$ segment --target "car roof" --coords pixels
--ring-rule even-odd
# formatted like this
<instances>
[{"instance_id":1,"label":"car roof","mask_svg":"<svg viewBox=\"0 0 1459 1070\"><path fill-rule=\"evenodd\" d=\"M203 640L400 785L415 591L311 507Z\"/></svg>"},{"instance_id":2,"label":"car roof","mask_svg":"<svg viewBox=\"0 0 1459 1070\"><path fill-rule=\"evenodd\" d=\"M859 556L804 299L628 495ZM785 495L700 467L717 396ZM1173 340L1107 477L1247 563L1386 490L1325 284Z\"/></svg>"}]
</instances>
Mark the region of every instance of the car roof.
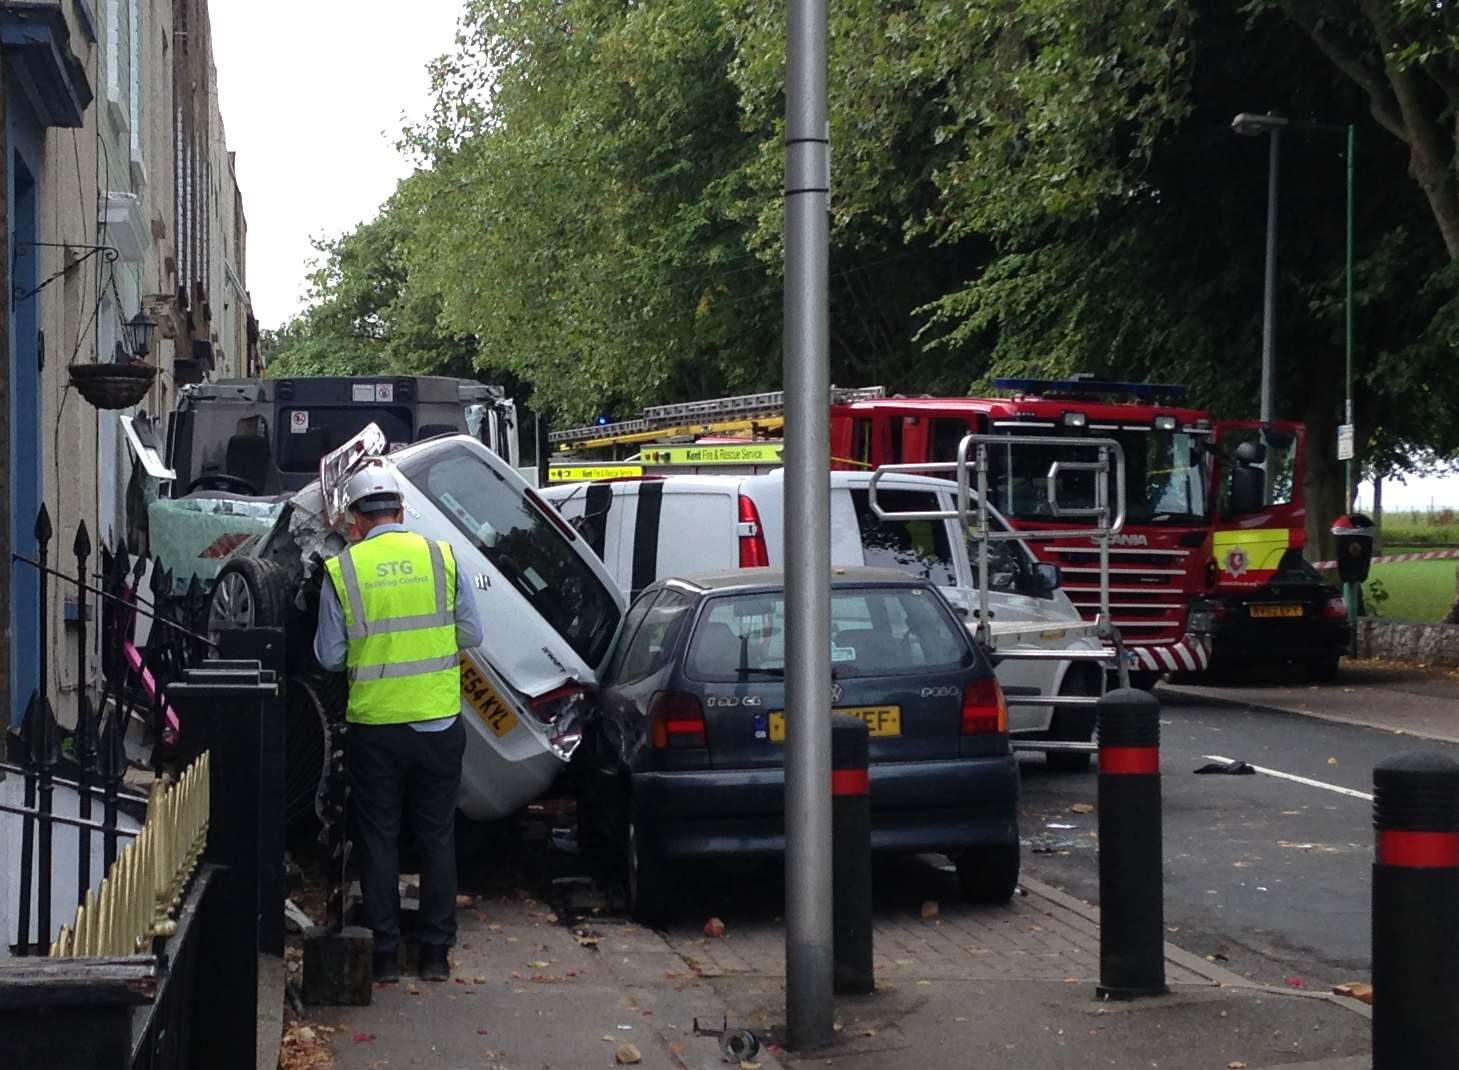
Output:
<instances>
[{"instance_id":1,"label":"car roof","mask_svg":"<svg viewBox=\"0 0 1459 1070\"><path fill-rule=\"evenodd\" d=\"M783 587L785 583L785 568L765 567L708 571L658 579L655 586L672 582L678 586L685 586L706 592L743 588L756 589ZM870 584L925 588L931 586L926 580L895 569L843 566L835 566L832 570L832 588L859 586Z\"/></svg>"}]
</instances>

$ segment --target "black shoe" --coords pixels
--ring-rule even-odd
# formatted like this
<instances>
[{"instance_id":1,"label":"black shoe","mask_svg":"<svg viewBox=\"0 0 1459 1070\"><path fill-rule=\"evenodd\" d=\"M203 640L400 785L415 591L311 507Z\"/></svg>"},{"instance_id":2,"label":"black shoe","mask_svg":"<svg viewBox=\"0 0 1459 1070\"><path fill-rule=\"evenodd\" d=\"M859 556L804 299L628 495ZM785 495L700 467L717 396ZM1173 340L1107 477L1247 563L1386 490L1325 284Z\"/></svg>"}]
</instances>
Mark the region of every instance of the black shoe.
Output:
<instances>
[{"instance_id":1,"label":"black shoe","mask_svg":"<svg viewBox=\"0 0 1459 1070\"><path fill-rule=\"evenodd\" d=\"M428 945L420 945L418 953L418 972L422 980L434 982L444 982L450 980L450 967L448 959L448 948L444 946Z\"/></svg>"},{"instance_id":2,"label":"black shoe","mask_svg":"<svg viewBox=\"0 0 1459 1070\"><path fill-rule=\"evenodd\" d=\"M373 977L376 982L387 983L397 982L401 977L398 952L394 950L386 951L375 950L372 956Z\"/></svg>"}]
</instances>

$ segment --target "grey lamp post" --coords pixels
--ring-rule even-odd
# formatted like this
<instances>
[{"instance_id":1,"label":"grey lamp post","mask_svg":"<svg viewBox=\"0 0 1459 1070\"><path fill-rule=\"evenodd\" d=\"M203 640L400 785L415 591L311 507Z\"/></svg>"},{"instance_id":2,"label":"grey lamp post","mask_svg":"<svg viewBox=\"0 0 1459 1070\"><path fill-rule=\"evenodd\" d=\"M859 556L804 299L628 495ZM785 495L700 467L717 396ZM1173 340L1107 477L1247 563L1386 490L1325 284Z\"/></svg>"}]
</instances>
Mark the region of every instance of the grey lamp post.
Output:
<instances>
[{"instance_id":1,"label":"grey lamp post","mask_svg":"<svg viewBox=\"0 0 1459 1070\"><path fill-rule=\"evenodd\" d=\"M1232 128L1236 133L1255 137L1267 132L1270 136L1267 201L1266 242L1263 310L1260 418L1263 424L1271 422L1273 415L1275 305L1280 134L1289 121L1279 116L1241 113L1232 121Z\"/></svg>"},{"instance_id":2,"label":"grey lamp post","mask_svg":"<svg viewBox=\"0 0 1459 1070\"><path fill-rule=\"evenodd\" d=\"M1295 129L1345 133L1346 200L1345 271L1345 391L1344 424L1349 436L1353 436L1352 374L1353 370L1353 264L1354 260L1355 128L1353 124L1295 123L1282 116L1241 113L1232 120L1232 129L1237 133L1253 137L1268 132L1272 137L1269 169L1266 286L1263 339L1262 422L1270 420L1271 354L1270 342L1274 307L1275 230L1279 140L1282 130ZM1345 496L1346 510L1352 512L1354 477L1357 466L1355 438L1350 437L1344 457ZM1351 582L1344 587L1350 627L1355 627L1358 585Z\"/></svg>"}]
</instances>

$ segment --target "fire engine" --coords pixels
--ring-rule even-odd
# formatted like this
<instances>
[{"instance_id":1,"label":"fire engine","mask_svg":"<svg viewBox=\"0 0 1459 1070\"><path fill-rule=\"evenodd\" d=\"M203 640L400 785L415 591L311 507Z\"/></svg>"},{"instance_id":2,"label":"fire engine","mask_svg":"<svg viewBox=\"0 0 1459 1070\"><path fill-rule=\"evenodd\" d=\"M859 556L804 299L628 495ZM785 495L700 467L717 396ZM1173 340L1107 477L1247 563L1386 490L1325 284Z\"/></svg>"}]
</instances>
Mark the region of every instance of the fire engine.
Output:
<instances>
[{"instance_id":1,"label":"fire engine","mask_svg":"<svg viewBox=\"0 0 1459 1070\"><path fill-rule=\"evenodd\" d=\"M1296 637L1289 654L1307 662L1316 676L1329 676L1346 642L1341 621L1346 610L1305 562L1305 428L1294 422L1217 421L1206 411L1182 406L1185 388L1168 384L1118 382L1082 375L1065 380L1001 379L994 384L1009 397L889 397L834 404L831 416L833 465L844 468L954 461L967 434L1114 439L1122 449L1127 470L1126 523L1111 541L1110 612L1147 681L1160 672L1205 670L1212 656L1211 636L1223 636L1239 616L1245 636L1262 635L1269 622L1314 619L1319 628L1302 630L1290 625L1272 641ZM989 449L990 498L1015 527L1069 530L1069 538L1032 544L1037 555L1060 567L1064 589L1088 618L1098 611L1098 552L1079 524L1056 520L1047 483L1051 465L1068 451L994 448ZM1080 471L1070 471L1059 478L1061 500L1093 500L1094 484ZM1316 600L1290 591L1293 582L1320 592Z\"/></svg>"}]
</instances>

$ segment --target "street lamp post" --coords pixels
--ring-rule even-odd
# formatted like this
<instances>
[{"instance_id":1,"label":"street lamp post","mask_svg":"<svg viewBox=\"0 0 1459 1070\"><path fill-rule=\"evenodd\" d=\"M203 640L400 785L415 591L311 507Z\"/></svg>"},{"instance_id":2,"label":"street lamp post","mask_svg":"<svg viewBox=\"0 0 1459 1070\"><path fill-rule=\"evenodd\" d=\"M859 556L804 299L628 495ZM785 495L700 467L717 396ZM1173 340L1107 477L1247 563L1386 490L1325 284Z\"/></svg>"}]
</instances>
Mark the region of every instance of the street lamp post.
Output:
<instances>
[{"instance_id":1,"label":"street lamp post","mask_svg":"<svg viewBox=\"0 0 1459 1070\"><path fill-rule=\"evenodd\" d=\"M1282 131L1290 129L1345 133L1346 201L1345 246L1345 398L1343 427L1339 437L1339 459L1344 461L1344 496L1346 511L1352 512L1356 454L1352 391L1354 322L1353 317L1354 216L1355 184L1355 125L1294 122L1282 116L1240 113L1232 121L1233 132L1248 136L1258 136L1266 132L1272 137L1269 163L1266 286L1263 331L1262 422L1270 421L1271 359L1271 334L1274 316L1274 274L1276 251L1275 221L1279 139ZM1358 588L1357 583L1347 583L1345 592L1350 628L1356 627Z\"/></svg>"}]
</instances>

